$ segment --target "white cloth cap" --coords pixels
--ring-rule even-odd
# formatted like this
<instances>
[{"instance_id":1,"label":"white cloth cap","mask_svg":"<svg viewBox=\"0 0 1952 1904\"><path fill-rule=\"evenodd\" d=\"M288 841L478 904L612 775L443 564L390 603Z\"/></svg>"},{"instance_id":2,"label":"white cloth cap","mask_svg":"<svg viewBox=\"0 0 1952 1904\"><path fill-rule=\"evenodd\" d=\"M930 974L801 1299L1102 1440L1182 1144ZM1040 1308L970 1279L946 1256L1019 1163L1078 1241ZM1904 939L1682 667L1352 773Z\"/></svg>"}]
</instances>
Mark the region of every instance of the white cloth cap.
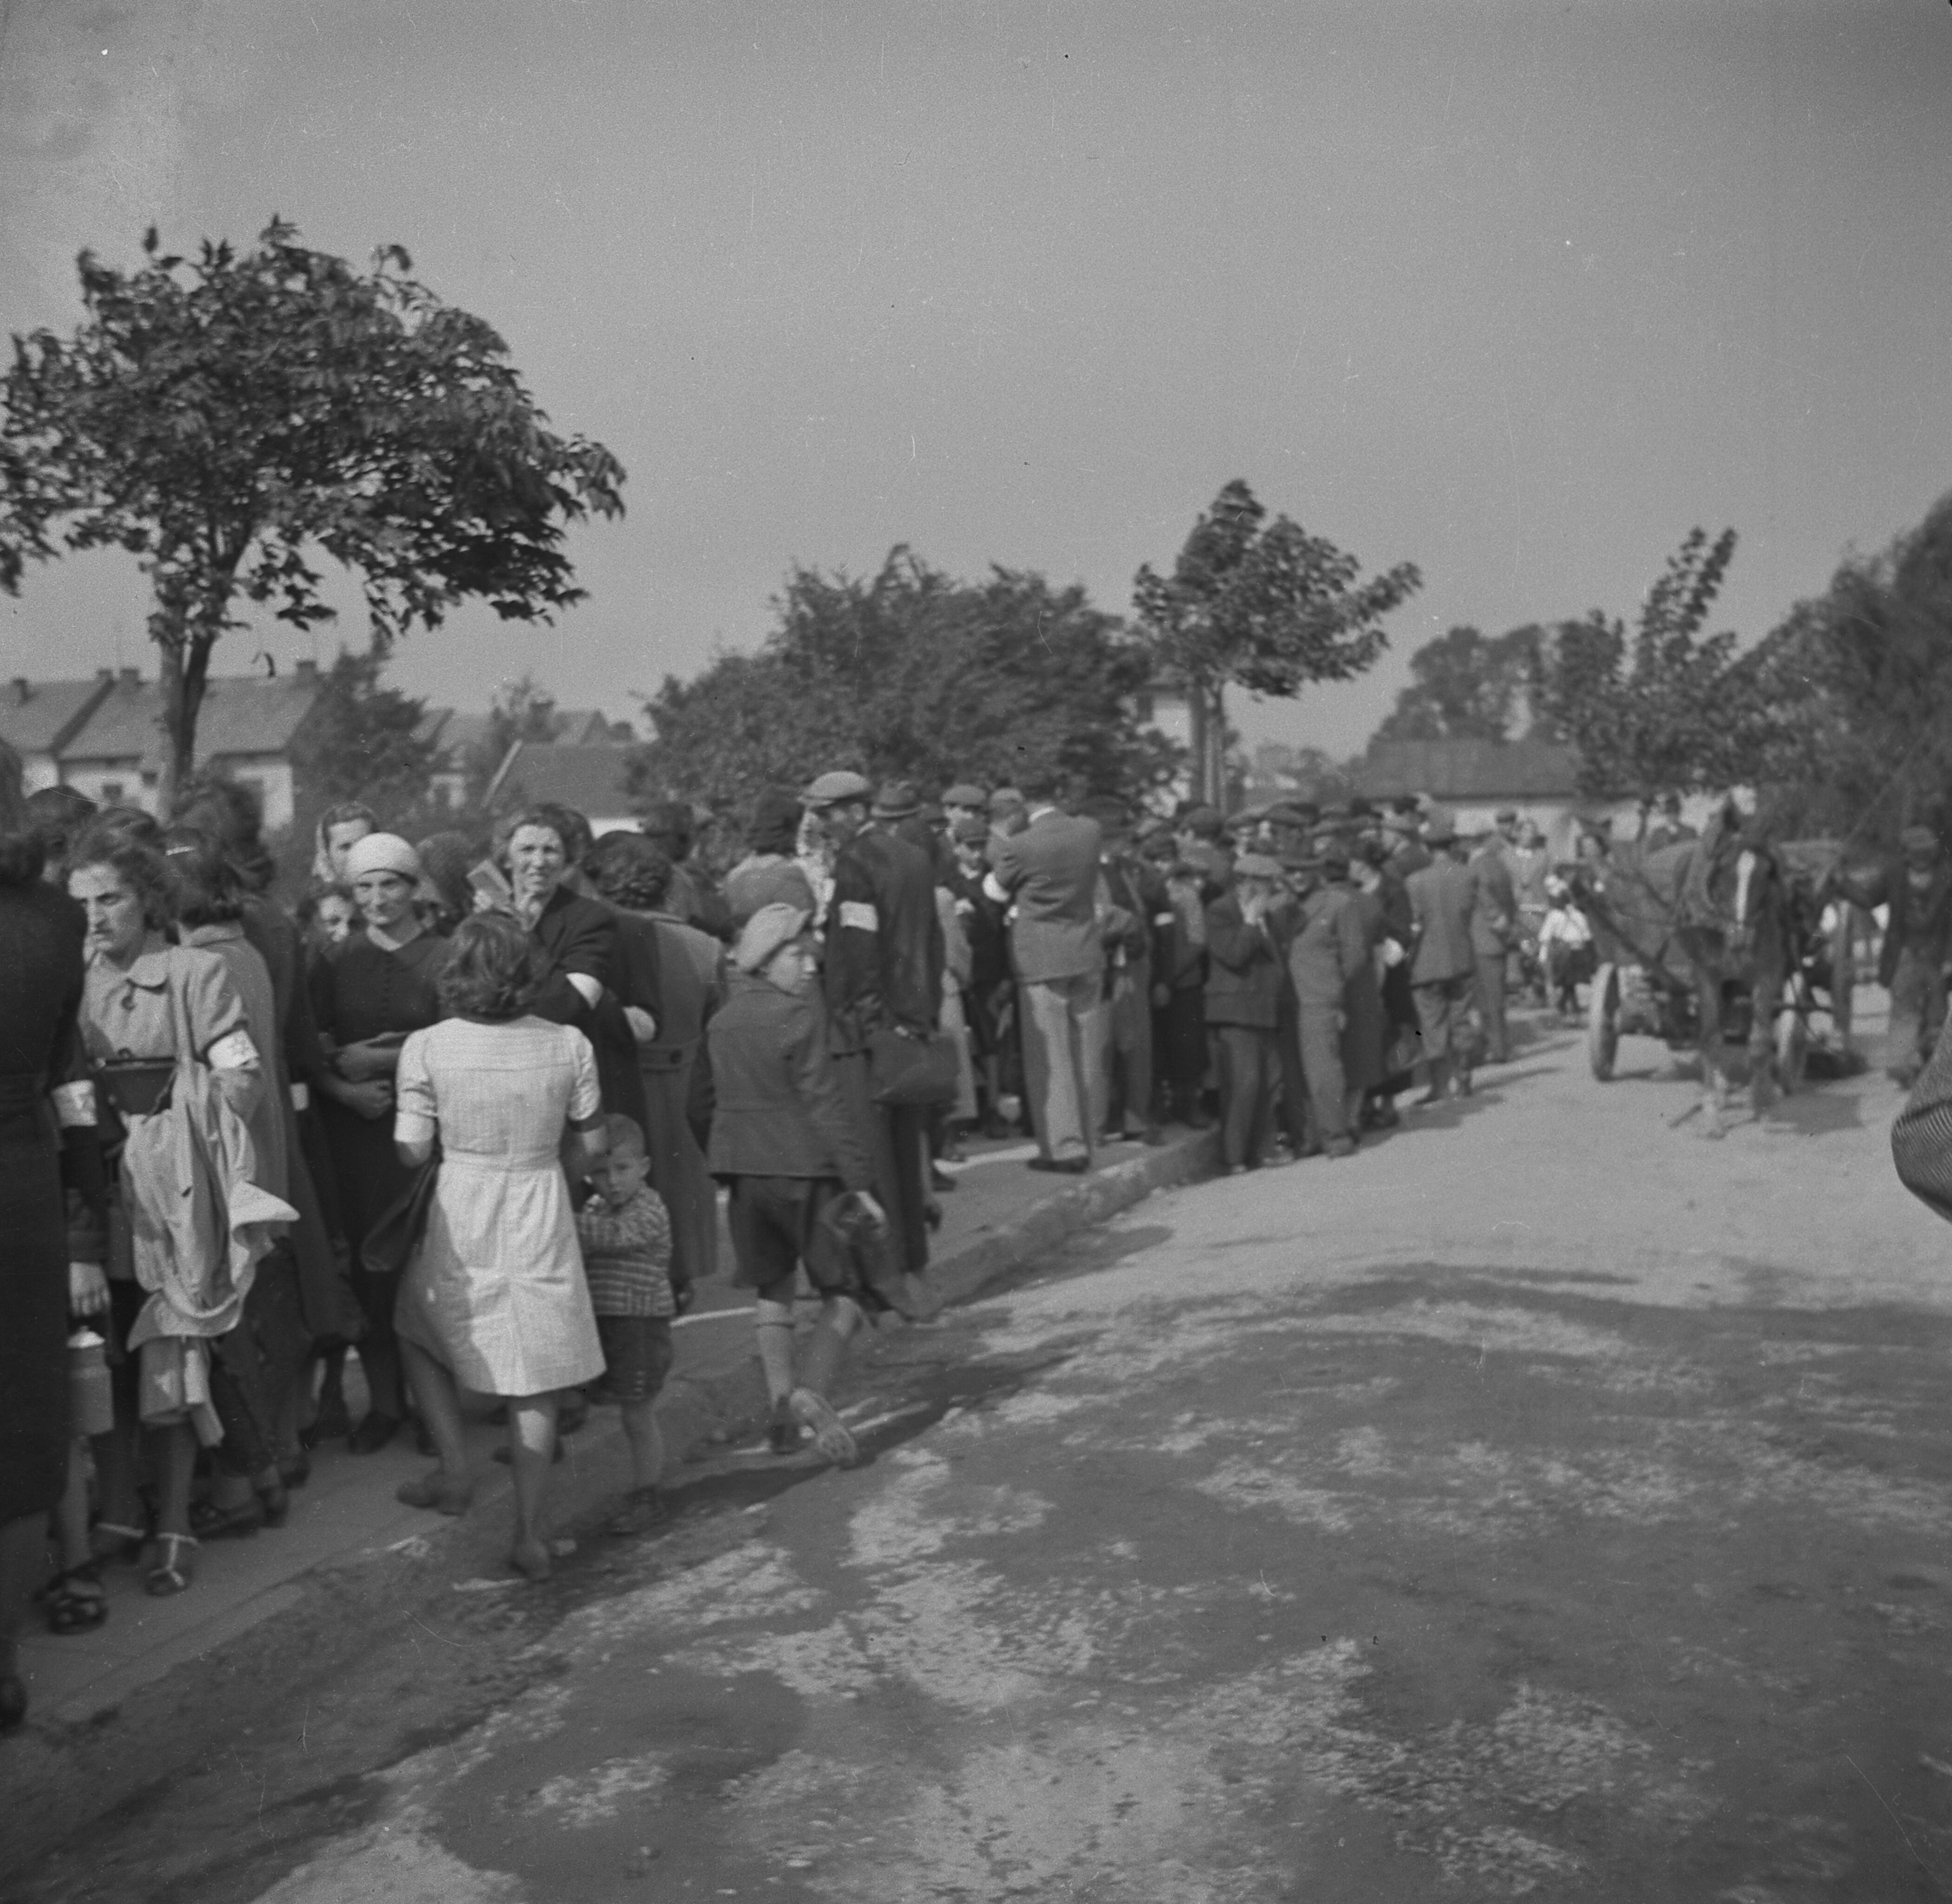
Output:
<instances>
[{"instance_id":1,"label":"white cloth cap","mask_svg":"<svg viewBox=\"0 0 1952 1904\"><path fill-rule=\"evenodd\" d=\"M391 833L373 833L363 836L347 852L345 876L349 883L368 873L383 871L396 874L418 883L424 875L415 849L404 838Z\"/></svg>"}]
</instances>

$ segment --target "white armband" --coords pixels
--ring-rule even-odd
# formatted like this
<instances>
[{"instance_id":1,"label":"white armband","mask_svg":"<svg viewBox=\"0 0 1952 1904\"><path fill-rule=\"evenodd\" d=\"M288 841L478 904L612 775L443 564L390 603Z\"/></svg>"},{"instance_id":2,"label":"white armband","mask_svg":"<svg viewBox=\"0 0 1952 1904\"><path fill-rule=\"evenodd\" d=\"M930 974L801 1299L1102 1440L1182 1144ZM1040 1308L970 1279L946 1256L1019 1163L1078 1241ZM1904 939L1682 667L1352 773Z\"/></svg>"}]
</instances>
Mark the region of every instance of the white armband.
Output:
<instances>
[{"instance_id":1,"label":"white armband","mask_svg":"<svg viewBox=\"0 0 1952 1904\"><path fill-rule=\"evenodd\" d=\"M259 1055L247 1030L239 1029L224 1035L212 1044L205 1055L205 1061L214 1071L255 1071L260 1068Z\"/></svg>"},{"instance_id":2,"label":"white armband","mask_svg":"<svg viewBox=\"0 0 1952 1904\"><path fill-rule=\"evenodd\" d=\"M586 1005L593 1008L599 1003L603 992L602 982L590 974L572 973L566 975L569 983L583 999Z\"/></svg>"},{"instance_id":3,"label":"white armband","mask_svg":"<svg viewBox=\"0 0 1952 1904\"><path fill-rule=\"evenodd\" d=\"M852 901L842 901L839 906L840 924L843 928L875 933L878 931L878 915L875 906L870 903Z\"/></svg>"}]
</instances>

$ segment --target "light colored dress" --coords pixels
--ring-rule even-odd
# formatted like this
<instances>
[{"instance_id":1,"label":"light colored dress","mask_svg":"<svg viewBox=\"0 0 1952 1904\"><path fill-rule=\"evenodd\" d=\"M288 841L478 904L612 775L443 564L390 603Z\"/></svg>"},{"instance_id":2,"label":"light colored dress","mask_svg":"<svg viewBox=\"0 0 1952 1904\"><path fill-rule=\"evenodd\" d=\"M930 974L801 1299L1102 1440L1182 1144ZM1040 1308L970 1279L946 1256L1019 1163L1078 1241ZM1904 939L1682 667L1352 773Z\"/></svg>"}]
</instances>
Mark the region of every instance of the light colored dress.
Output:
<instances>
[{"instance_id":1,"label":"light colored dress","mask_svg":"<svg viewBox=\"0 0 1952 1904\"><path fill-rule=\"evenodd\" d=\"M602 1373L605 1363L587 1286L559 1149L565 1122L590 1120L601 1108L595 1058L590 1043L578 1030L527 1016L503 1024L451 1019L410 1034L402 1047L396 1080L396 1140L420 1144L439 1134L442 1158L423 1243L403 1277L395 1319L397 1334L440 1360L465 1388L515 1398L582 1384Z\"/></svg>"}]
</instances>

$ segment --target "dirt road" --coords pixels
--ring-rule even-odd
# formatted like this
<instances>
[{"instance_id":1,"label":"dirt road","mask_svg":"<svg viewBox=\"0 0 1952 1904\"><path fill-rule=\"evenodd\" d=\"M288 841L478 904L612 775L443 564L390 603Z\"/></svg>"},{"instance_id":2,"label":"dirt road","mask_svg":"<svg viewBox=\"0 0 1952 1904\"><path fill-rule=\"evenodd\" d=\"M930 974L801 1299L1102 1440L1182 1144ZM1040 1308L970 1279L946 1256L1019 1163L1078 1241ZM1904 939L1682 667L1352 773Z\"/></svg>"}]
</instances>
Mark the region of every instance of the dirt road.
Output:
<instances>
[{"instance_id":1,"label":"dirt road","mask_svg":"<svg viewBox=\"0 0 1952 1904\"><path fill-rule=\"evenodd\" d=\"M617 1899L1271 1900L1292 1898L1922 1899L1952 1895L1951 1238L1894 1184L1885 1137L1895 1096L1877 1078L1828 1086L1714 1145L1681 1117L1693 1096L1653 1046L1625 1047L1620 1082L1594 1085L1570 1038L1545 1037L1466 1106L1428 1116L1352 1161L1277 1170L1157 1198L996 1300L880 1345L853 1405L872 1458L843 1474L740 1452L695 1472L675 1530L640 1543L593 1542L545 1590L473 1581L376 1636L361 1669L209 1740L205 1765L17 1881L7 1897L328 1904Z\"/></svg>"}]
</instances>

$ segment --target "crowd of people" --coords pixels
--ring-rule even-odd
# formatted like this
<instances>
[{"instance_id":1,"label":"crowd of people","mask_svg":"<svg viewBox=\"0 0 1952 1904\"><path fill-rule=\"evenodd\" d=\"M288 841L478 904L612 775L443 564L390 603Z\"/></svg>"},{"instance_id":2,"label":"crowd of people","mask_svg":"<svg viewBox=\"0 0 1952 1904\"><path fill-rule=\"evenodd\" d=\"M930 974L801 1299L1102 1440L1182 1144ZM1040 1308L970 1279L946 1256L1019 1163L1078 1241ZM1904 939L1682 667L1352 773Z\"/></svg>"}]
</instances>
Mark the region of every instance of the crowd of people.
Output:
<instances>
[{"instance_id":1,"label":"crowd of people","mask_svg":"<svg viewBox=\"0 0 1952 1904\"><path fill-rule=\"evenodd\" d=\"M674 802L599 838L577 812L546 805L504 816L486 852L458 832L409 842L355 804L321 817L309 891L286 909L251 793L217 776L186 787L169 824L56 786L23 796L18 760L0 752L0 1189L12 1264L0 1316L0 1727L25 1710L11 1649L31 1596L55 1632L88 1632L107 1618L106 1569L130 1565L158 1596L190 1587L202 1543L280 1526L323 1440L368 1455L411 1433L434 1465L398 1490L410 1505L458 1515L474 1494L463 1411L481 1396L505 1418L515 1501L510 1565L540 1579L562 1550L548 1518L550 1467L593 1400L621 1407L634 1476L610 1526L640 1532L664 1515L655 1400L672 1362L672 1324L717 1267L721 1190L735 1283L751 1292L771 1447L849 1462L858 1451L828 1397L849 1340L877 1314L930 1315L929 1244L963 1148L977 1136L1034 1137L1031 1170L1081 1174L1105 1147L1215 1124L1229 1170L1350 1152L1392 1123L1419 1061L1432 1102L1508 1055L1504 1005L1512 949L1547 912L1543 852L1511 814L1468 850L1440 809L1277 807L1236 826L1198 805L1162 817L1026 770L1012 787L951 785L937 799L842 768L759 798L716 871L696 846L692 810ZM347 1356L364 1378L359 1419L348 1409Z\"/></svg>"}]
</instances>

